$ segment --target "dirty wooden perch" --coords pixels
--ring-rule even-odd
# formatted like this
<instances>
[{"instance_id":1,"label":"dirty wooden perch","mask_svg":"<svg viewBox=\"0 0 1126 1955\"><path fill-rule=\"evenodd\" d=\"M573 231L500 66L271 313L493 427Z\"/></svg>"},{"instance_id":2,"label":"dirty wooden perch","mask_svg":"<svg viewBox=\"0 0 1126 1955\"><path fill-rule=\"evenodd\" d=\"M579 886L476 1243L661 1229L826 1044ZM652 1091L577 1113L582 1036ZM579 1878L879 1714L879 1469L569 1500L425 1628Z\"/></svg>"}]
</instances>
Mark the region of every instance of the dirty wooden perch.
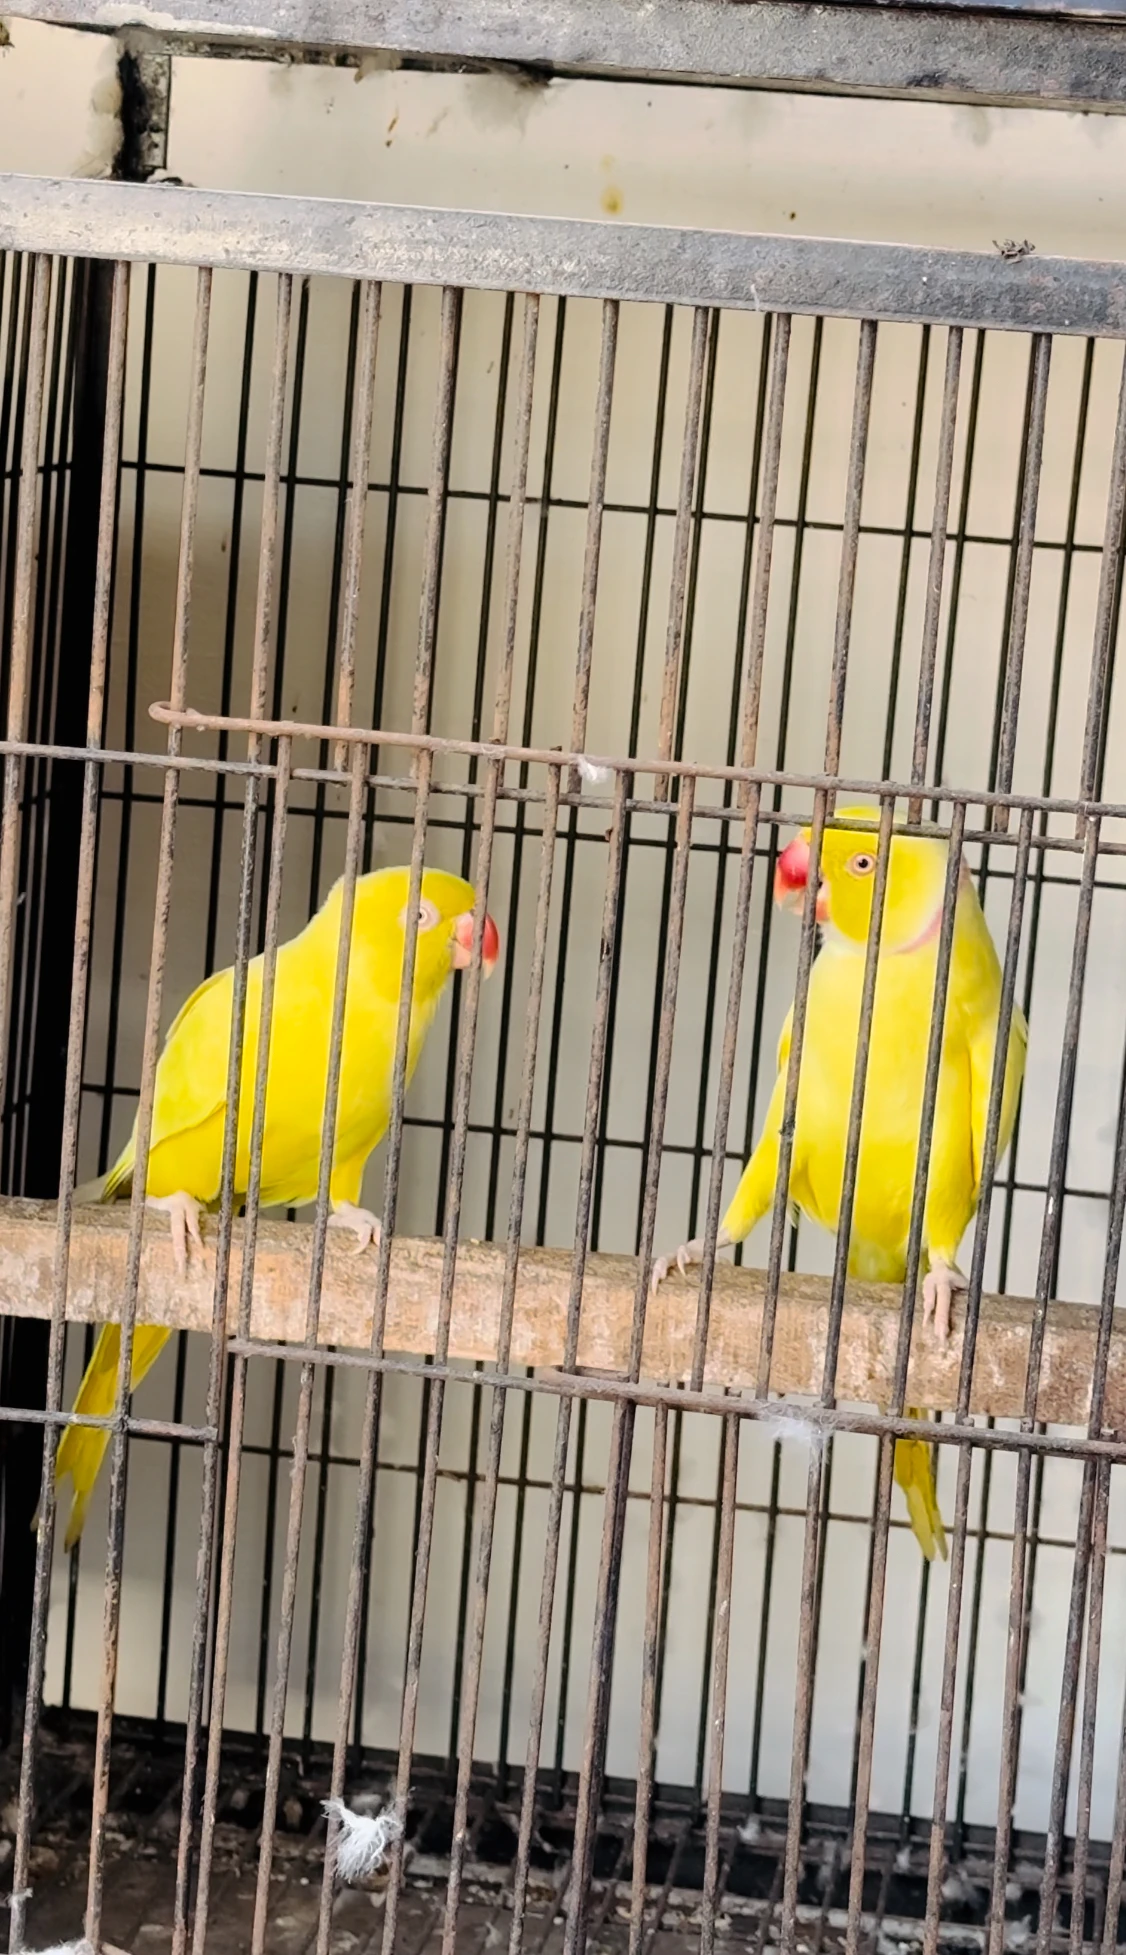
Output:
<instances>
[{"instance_id":1,"label":"dirty wooden perch","mask_svg":"<svg viewBox=\"0 0 1126 1955\"><path fill-rule=\"evenodd\" d=\"M848 1284L836 1387L839 1400L884 1403L890 1394L901 1295L896 1286ZM311 1226L266 1220L259 1222L251 1335L266 1342L301 1341L307 1305ZM119 1315L125 1280L129 1209L121 1206L74 1211L66 1315L75 1322L104 1321ZM0 1199L0 1312L44 1319L50 1314L56 1223L55 1204ZM712 1387L754 1389L762 1311L763 1273L721 1263L716 1267L705 1382ZM562 1360L571 1260L565 1249L526 1249L521 1255L511 1353L512 1366L557 1367ZM146 1218L138 1306L139 1321L198 1331L211 1329L215 1222L202 1261L196 1255L184 1281L175 1272L167 1223L156 1216ZM1032 1305L1022 1298L987 1296L983 1301L971 1409L1010 1418L1022 1411ZM1049 1423L1086 1424L1093 1368L1097 1311L1088 1306L1055 1302L1048 1314L1038 1415ZM587 1260L579 1353L581 1368L620 1373L627 1362L638 1267L631 1257L594 1254ZM781 1394L819 1392L830 1291L825 1278L785 1275L776 1320L772 1387ZM424 1355L433 1349L442 1257L439 1241L400 1238L393 1245L385 1347L390 1352ZM489 1363L495 1356L505 1257L504 1246L465 1242L458 1251L449 1348L451 1358ZM327 1243L319 1332L320 1342L358 1350L369 1347L376 1259L331 1231ZM659 1383L687 1381L691 1362L698 1287L674 1274L648 1303L642 1376ZM960 1340L939 1349L916 1323L908 1402L945 1410L956 1406ZM1109 1363L1106 1422L1113 1430L1126 1426L1126 1326L1119 1312ZM229 1293L229 1327L234 1328L240 1275L242 1224L236 1222Z\"/></svg>"}]
</instances>

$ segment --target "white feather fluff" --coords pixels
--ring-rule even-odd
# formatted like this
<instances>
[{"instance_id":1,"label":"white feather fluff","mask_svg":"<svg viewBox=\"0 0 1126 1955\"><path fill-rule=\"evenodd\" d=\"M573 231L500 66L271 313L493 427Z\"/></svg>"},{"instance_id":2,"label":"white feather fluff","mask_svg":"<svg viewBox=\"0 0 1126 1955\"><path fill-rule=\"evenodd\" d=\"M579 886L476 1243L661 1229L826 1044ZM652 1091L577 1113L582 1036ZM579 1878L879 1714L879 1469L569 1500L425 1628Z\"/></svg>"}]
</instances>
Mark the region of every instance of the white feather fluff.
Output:
<instances>
[{"instance_id":1,"label":"white feather fluff","mask_svg":"<svg viewBox=\"0 0 1126 1955\"><path fill-rule=\"evenodd\" d=\"M603 766L591 761L585 755L578 758L578 769L583 780L592 785L604 784L611 780L613 771L610 767Z\"/></svg>"},{"instance_id":2,"label":"white feather fluff","mask_svg":"<svg viewBox=\"0 0 1126 1955\"><path fill-rule=\"evenodd\" d=\"M352 1810L340 1798L323 1801L323 1809L327 1817L337 1819L340 1827L335 1850L335 1868L342 1880L349 1883L366 1878L378 1871L391 1844L402 1836L402 1824L391 1810L371 1816Z\"/></svg>"}]
</instances>

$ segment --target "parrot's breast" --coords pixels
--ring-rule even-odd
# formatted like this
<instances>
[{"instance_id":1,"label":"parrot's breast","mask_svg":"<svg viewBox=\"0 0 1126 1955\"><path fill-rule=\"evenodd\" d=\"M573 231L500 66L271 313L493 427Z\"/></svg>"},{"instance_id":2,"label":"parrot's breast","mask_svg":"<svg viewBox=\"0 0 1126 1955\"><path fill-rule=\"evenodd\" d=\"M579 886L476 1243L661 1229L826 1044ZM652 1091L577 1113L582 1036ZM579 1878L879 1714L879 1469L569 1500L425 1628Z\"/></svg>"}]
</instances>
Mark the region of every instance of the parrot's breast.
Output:
<instances>
[{"instance_id":1,"label":"parrot's breast","mask_svg":"<svg viewBox=\"0 0 1126 1955\"><path fill-rule=\"evenodd\" d=\"M902 1274L910 1220L921 1118L935 966L934 950L880 960L867 1067L851 1238L850 1269L869 1280L894 1280ZM823 1227L835 1232L839 1221L864 969L864 956L831 948L818 956L812 971L799 1085L791 1195L798 1207ZM948 1013L931 1151L930 1180L941 1179L969 1220L974 1202L969 1065L955 1014Z\"/></svg>"}]
</instances>

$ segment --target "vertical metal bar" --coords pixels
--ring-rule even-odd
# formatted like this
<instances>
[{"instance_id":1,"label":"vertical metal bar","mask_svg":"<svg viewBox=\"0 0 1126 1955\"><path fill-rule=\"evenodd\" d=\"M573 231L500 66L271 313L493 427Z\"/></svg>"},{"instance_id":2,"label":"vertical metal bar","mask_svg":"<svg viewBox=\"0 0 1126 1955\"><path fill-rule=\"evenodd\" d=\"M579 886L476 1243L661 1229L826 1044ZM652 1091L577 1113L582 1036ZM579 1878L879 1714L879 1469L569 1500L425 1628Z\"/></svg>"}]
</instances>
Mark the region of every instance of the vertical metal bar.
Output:
<instances>
[{"instance_id":1,"label":"vertical metal bar","mask_svg":"<svg viewBox=\"0 0 1126 1955\"><path fill-rule=\"evenodd\" d=\"M1108 488L1092 654L1078 794L1080 801L1095 795L1102 728L1109 704L1106 697L1111 645L1121 571L1123 525L1126 520L1126 364L1124 360L1120 383L1116 425ZM1082 817L1077 817L1076 834L1081 837Z\"/></svg>"},{"instance_id":2,"label":"vertical metal bar","mask_svg":"<svg viewBox=\"0 0 1126 1955\"><path fill-rule=\"evenodd\" d=\"M564 1939L565 1955L583 1955L587 1934L586 1912L603 1768L621 1563L621 1547L635 1414L633 1403L615 1402L609 1464L607 1470L600 1569L592 1639L582 1763L577 1793L570 1900ZM651 1130L646 1162L637 1280L627 1374L632 1382L640 1375L675 1019L693 821L695 781L688 775L680 780L665 966L655 1066L651 1091Z\"/></svg>"},{"instance_id":3,"label":"vertical metal bar","mask_svg":"<svg viewBox=\"0 0 1126 1955\"><path fill-rule=\"evenodd\" d=\"M576 1207L576 1220L562 1369L573 1370L576 1364L592 1190L597 1122L601 1102L613 954L618 922L629 776L620 771L615 776L600 943ZM527 1891L547 1681L548 1663L573 1400L562 1396L557 1407L555 1444L550 1487L535 1656L528 1716L528 1736L513 1882L513 1910L509 1941L510 1955L521 1955L527 1904Z\"/></svg>"},{"instance_id":4,"label":"vertical metal bar","mask_svg":"<svg viewBox=\"0 0 1126 1955\"><path fill-rule=\"evenodd\" d=\"M938 637L945 566L961 372L963 328L951 326L948 330L927 577L911 775L912 784L921 786L926 780ZM913 798L909 803L908 822L917 824L922 814L922 798Z\"/></svg>"},{"instance_id":5,"label":"vertical metal bar","mask_svg":"<svg viewBox=\"0 0 1126 1955\"><path fill-rule=\"evenodd\" d=\"M6 733L10 741L26 739L33 596L35 531L38 496L39 448L43 415L51 273L50 259L45 256L35 257L29 319L29 348L23 430L20 457L20 490L17 508L11 618ZM0 1106L6 1096L13 971L12 960L20 844L20 812L25 766L23 759L10 754L4 765L2 811L0 815Z\"/></svg>"},{"instance_id":6,"label":"vertical metal bar","mask_svg":"<svg viewBox=\"0 0 1126 1955\"><path fill-rule=\"evenodd\" d=\"M1028 1361L1022 1431L1031 1431L1034 1426L1048 1303L1058 1251L1067 1150L1074 1093L1079 1030L1098 854L1100 825L1097 816L1087 819L1067 1007L1062 1037L1060 1065ZM1017 1457L1009 1618L1002 1720L1002 1740L997 1809L996 1854L988 1927L987 1955L1001 1955L1004 1938L1004 1912L1017 1767L1020 1679L1031 1459L1024 1450Z\"/></svg>"},{"instance_id":7,"label":"vertical metal bar","mask_svg":"<svg viewBox=\"0 0 1126 1955\"><path fill-rule=\"evenodd\" d=\"M1070 1955L1081 1955L1085 1937L1085 1915L1101 1650L1111 1469L1107 1462L1098 1463L1093 1524L1089 1606L1080 1749L1080 1763L1072 1870L1072 1905L1069 1944Z\"/></svg>"},{"instance_id":8,"label":"vertical metal bar","mask_svg":"<svg viewBox=\"0 0 1126 1955\"><path fill-rule=\"evenodd\" d=\"M894 799L881 801L874 890L865 959L833 1271L821 1394L821 1404L832 1404L858 1165L859 1147L887 882L890 868L891 839ZM814 1682L815 1593L821 1542L820 1517L824 1470L823 1449L811 1432L796 1669L794 1728L782 1919L782 1946L792 1947L795 1930L804 1801Z\"/></svg>"},{"instance_id":9,"label":"vertical metal bar","mask_svg":"<svg viewBox=\"0 0 1126 1955\"><path fill-rule=\"evenodd\" d=\"M726 1711L731 1628L731 1615L740 1420L732 1416L723 1420L719 1550L715 1589L715 1625L712 1676L706 1812L705 1861L701 1916L701 1955L712 1955L715 1945L720 1863L719 1849L722 1801Z\"/></svg>"},{"instance_id":10,"label":"vertical metal bar","mask_svg":"<svg viewBox=\"0 0 1126 1955\"><path fill-rule=\"evenodd\" d=\"M237 1139L259 795L259 784L252 776L246 791L223 1151L221 1210L207 1396L217 1421L222 1375L222 1339L226 1324ZM233 1374L225 1508L215 1634L194 1944L202 1952L209 1910L219 1751L221 1745L245 1396L246 1359L236 1357ZM278 282L270 398L268 412L250 692L251 716L264 715L274 615L280 493L293 294L292 278L284 274ZM262 1142L284 840L288 809L291 745L284 740L279 749L267 908L267 934L256 1058L255 1104L251 1116L251 1154L246 1197L239 1313L240 1334L249 1335ZM199 1559L200 1584L194 1623L185 1755L185 1794L182 1807L173 1934L174 1955L186 1948L194 1812L192 1808L203 1697L218 1484L218 1457L205 1452ZM262 752L260 736L251 735L247 757L256 761Z\"/></svg>"},{"instance_id":11,"label":"vertical metal bar","mask_svg":"<svg viewBox=\"0 0 1126 1955\"><path fill-rule=\"evenodd\" d=\"M668 1408L663 1403L654 1409L644 1637L642 1649L638 1763L633 1830L629 1955L640 1955L643 1946L649 1824L656 1760L655 1726L656 1722L662 1557L667 1455Z\"/></svg>"},{"instance_id":12,"label":"vertical metal bar","mask_svg":"<svg viewBox=\"0 0 1126 1955\"><path fill-rule=\"evenodd\" d=\"M413 695L412 729L418 733L428 730L441 575L442 549L452 430L462 292L447 286L442 292L438 383L433 432L420 612L418 652L416 662Z\"/></svg>"},{"instance_id":13,"label":"vertical metal bar","mask_svg":"<svg viewBox=\"0 0 1126 1955\"><path fill-rule=\"evenodd\" d=\"M711 314L709 308L697 306L694 310L676 518L673 545L665 656L658 733L658 758L667 759L672 755L685 619L685 587L700 434L702 393ZM668 777L657 774L654 783L654 798L660 802L668 798Z\"/></svg>"},{"instance_id":14,"label":"vertical metal bar","mask_svg":"<svg viewBox=\"0 0 1126 1955\"><path fill-rule=\"evenodd\" d=\"M260 780L253 775L247 781L244 821L221 1178L221 1191L207 1392L206 1424L217 1430L220 1414L233 1228L238 1130L246 1116L241 1100L247 986L250 954ZM195 1800L211 1599L219 1473L219 1443L211 1440L203 1449L200 1528L185 1740L185 1755L173 1927L173 1955L183 1955L187 1942ZM288 809L292 746L285 738L279 744L274 800L273 842L267 898L267 936L272 930L270 973L271 1009L285 831ZM253 1235L249 1209L243 1233L243 1258L252 1265ZM261 736L249 736L250 759L259 759ZM251 1108L251 1130L255 1128L255 1109ZM264 659L259 677L265 683ZM246 1359L235 1360L245 1370ZM217 1719L221 1736L221 1709Z\"/></svg>"},{"instance_id":15,"label":"vertical metal bar","mask_svg":"<svg viewBox=\"0 0 1126 1955\"><path fill-rule=\"evenodd\" d=\"M470 964L465 972L458 1051L443 1246L443 1258L433 1350L436 1363L444 1364L447 1359L468 1133L469 1107L482 975L481 955L494 840L498 797L503 761L490 760L487 767L475 881L476 894ZM402 1706L395 1811L402 1823L405 1819L417 1719L422 1648L438 1478L438 1468L445 1397L445 1380L435 1380L427 1411L426 1438ZM392 1853L385 1903L384 1950L390 1955L394 1944L402 1869L402 1835Z\"/></svg>"},{"instance_id":16,"label":"vertical metal bar","mask_svg":"<svg viewBox=\"0 0 1126 1955\"><path fill-rule=\"evenodd\" d=\"M848 657L850 643L863 488L869 429L877 336L875 321L865 320L860 324L848 471L842 526L841 554L824 766L826 775L835 775L839 768Z\"/></svg>"},{"instance_id":17,"label":"vertical metal bar","mask_svg":"<svg viewBox=\"0 0 1126 1955\"><path fill-rule=\"evenodd\" d=\"M1065 1642L1057 1736L1041 1882L1038 1939L1039 1955L1049 1955L1063 1854L1067 1791L1072 1759L1084 1608L1090 1581L1084 1711L1076 1852L1082 1835L1082 1879L1073 1889L1073 1936L1081 1933L1085 1895L1086 1864L1101 1631L1107 1512L1109 1497L1109 1467L1088 1459L1084 1464L1076 1534L1067 1635ZM1126 1078L1120 1093L1104 1270L1087 1431L1090 1438L1103 1434L1107 1373L1126 1212Z\"/></svg>"},{"instance_id":18,"label":"vertical metal bar","mask_svg":"<svg viewBox=\"0 0 1126 1955\"><path fill-rule=\"evenodd\" d=\"M916 1157L902 1309L898 1336L891 1411L901 1413L905 1395L933 1137L933 1127L943 1049L948 986L962 859L965 807L957 802L953 809L936 970L918 1148ZM853 1856L849 1900L848 1951L853 1955L859 1944L863 1898L863 1873L867 1833L885 1595L894 1441L880 1442L876 1506L873 1524L873 1547L865 1645L866 1653L854 1800L857 1849Z\"/></svg>"},{"instance_id":19,"label":"vertical metal bar","mask_svg":"<svg viewBox=\"0 0 1126 1955\"><path fill-rule=\"evenodd\" d=\"M468 1810L505 1415L506 1392L493 1391L488 1448L481 1502L480 1528L459 1725L457 1776L443 1934L443 1955L453 1955L468 1838ZM509 1368L516 1281L518 1273L545 967L559 790L559 771L549 770L543 810L540 878L529 985L521 1090L516 1123L506 1258L498 1327L496 1365L501 1372ZM526 499L540 298L530 294L525 303L523 351L518 392L513 473L509 510L504 617L504 649L496 692L493 737L500 744L508 738Z\"/></svg>"},{"instance_id":20,"label":"vertical metal bar","mask_svg":"<svg viewBox=\"0 0 1126 1955\"><path fill-rule=\"evenodd\" d=\"M791 1776L781 1924L782 1947L790 1952L795 1942L805 1784L812 1713L818 1570L823 1545L820 1514L825 1472L824 1452L811 1434L799 1621ZM876 323L860 322L824 763L826 776L838 773L876 346ZM893 802L881 805L880 832L854 1073L823 1375L822 1403L832 1403L843 1299L884 898L890 857ZM759 1358L760 1394L766 1396L789 1186L800 1058L794 1051L803 1039L813 947L812 940L823 825L833 793L820 790L815 800L809 881L805 897L790 1054L772 1219L771 1248Z\"/></svg>"},{"instance_id":21,"label":"vertical metal bar","mask_svg":"<svg viewBox=\"0 0 1126 1955\"><path fill-rule=\"evenodd\" d=\"M135 1131L135 1156L111 1458L102 1648L103 1670L95 1748L85 1937L95 1946L99 1945L104 1883L111 1738L120 1616L127 1452L124 1421L130 1395L133 1343L145 1208L145 1190L154 1101L159 1032L171 897L173 858L179 790L178 770L170 765L165 774L149 983L143 1041L141 1080ZM177 710L185 705L187 667L211 289L210 272L200 272L197 292L185 456L170 695ZM171 727L168 742L170 759L178 757L183 742L179 728Z\"/></svg>"},{"instance_id":22,"label":"vertical metal bar","mask_svg":"<svg viewBox=\"0 0 1126 1955\"><path fill-rule=\"evenodd\" d=\"M739 799L744 811L739 880L736 897L727 1005L713 1132L711 1168L705 1219L692 1368L692 1389L702 1389L706 1357L711 1298L741 1006L761 792L759 785L740 784ZM782 314L775 320L758 548L748 626L740 764L752 768L756 758L766 628L770 591L791 333L790 316Z\"/></svg>"},{"instance_id":23,"label":"vertical metal bar","mask_svg":"<svg viewBox=\"0 0 1126 1955\"><path fill-rule=\"evenodd\" d=\"M60 1191L53 1264L46 1403L50 1412L61 1408L65 1338L65 1312L82 1077L92 919L100 764L92 759L84 765L79 866L62 1130ZM101 745L108 659L128 318L129 268L120 262L114 268L101 485L98 521L90 679L86 723L86 745L93 750ZM29 1887L29 1859L36 1749L42 1705L56 1501L55 1466L60 1427L49 1425L44 1428L43 1453L31 1629L10 1908L9 1950L16 1955L23 1945Z\"/></svg>"},{"instance_id":24,"label":"vertical metal bar","mask_svg":"<svg viewBox=\"0 0 1126 1955\"><path fill-rule=\"evenodd\" d=\"M293 1445L294 1457L279 1612L277 1648L251 1945L252 1955L264 1955L269 1919L270 1888L293 1631L315 1369L306 1361L301 1368ZM359 873L367 782L367 747L357 740L351 755L348 821L321 1141L318 1187L310 1257L309 1289L304 1330L305 1345L315 1345L317 1337L342 1065L345 1012L353 927L355 888ZM408 929L417 932L417 908L408 921Z\"/></svg>"},{"instance_id":25,"label":"vertical metal bar","mask_svg":"<svg viewBox=\"0 0 1126 1955\"><path fill-rule=\"evenodd\" d=\"M996 1038L981 1167L981 1177L968 1285L955 1423L967 1424L996 1169L1004 1082L1016 989L1033 822L1032 810L1022 811L1016 849ZM947 1600L930 1843L923 1955L937 1955L945 1857L946 1826L964 1576L973 1450L968 1443L960 1447Z\"/></svg>"},{"instance_id":26,"label":"vertical metal bar","mask_svg":"<svg viewBox=\"0 0 1126 1955\"><path fill-rule=\"evenodd\" d=\"M608 451L619 321L619 303L613 299L603 301L600 361L594 413L593 437L573 705L571 740L572 752L585 751L597 591L601 548ZM569 770L568 791L577 795L583 783L578 768Z\"/></svg>"},{"instance_id":27,"label":"vertical metal bar","mask_svg":"<svg viewBox=\"0 0 1126 1955\"><path fill-rule=\"evenodd\" d=\"M355 676L355 647L368 493L368 476L374 399L376 363L382 287L377 281L363 282L359 359L359 375L353 421L345 553L345 568L339 630L336 724L351 725ZM344 745L338 742L333 764L340 771L347 767L347 754Z\"/></svg>"},{"instance_id":28,"label":"vertical metal bar","mask_svg":"<svg viewBox=\"0 0 1126 1955\"><path fill-rule=\"evenodd\" d=\"M207 1749L193 1938L193 1955L203 1955L208 1925L232 1613L238 1506L240 1492L248 1359L242 1354L233 1359L220 1571L213 1644ZM275 985L282 881L293 743L287 738L279 741L259 1016L238 1309L238 1334L243 1340L250 1337L255 1252L259 1212L268 1069ZM181 1936L180 1919L186 1904L186 1885L190 1869L190 1835L182 1818L174 1936ZM188 1811L186 1772L184 1810Z\"/></svg>"},{"instance_id":29,"label":"vertical metal bar","mask_svg":"<svg viewBox=\"0 0 1126 1955\"><path fill-rule=\"evenodd\" d=\"M1012 610L1005 659L1005 677L995 786L1007 794L1012 785L1031 582L1052 343L1050 334L1035 334L1032 344L1031 405L1018 533ZM992 810L991 826L1001 833L1008 829L1008 809L997 805Z\"/></svg>"},{"instance_id":30,"label":"vertical metal bar","mask_svg":"<svg viewBox=\"0 0 1126 1955\"><path fill-rule=\"evenodd\" d=\"M815 949L815 914L823 830L833 796L832 790L816 791L810 831L810 870L802 913L789 1058L782 1120L755 1394L762 1398L768 1394L778 1294L786 1226L794 1125L810 975ZM823 773L835 775L839 762L863 487L876 348L876 322L862 321L860 327L842 541ZM790 1917L796 1904L796 1859L787 1884ZM811 1475L815 1463L811 1447Z\"/></svg>"}]
</instances>

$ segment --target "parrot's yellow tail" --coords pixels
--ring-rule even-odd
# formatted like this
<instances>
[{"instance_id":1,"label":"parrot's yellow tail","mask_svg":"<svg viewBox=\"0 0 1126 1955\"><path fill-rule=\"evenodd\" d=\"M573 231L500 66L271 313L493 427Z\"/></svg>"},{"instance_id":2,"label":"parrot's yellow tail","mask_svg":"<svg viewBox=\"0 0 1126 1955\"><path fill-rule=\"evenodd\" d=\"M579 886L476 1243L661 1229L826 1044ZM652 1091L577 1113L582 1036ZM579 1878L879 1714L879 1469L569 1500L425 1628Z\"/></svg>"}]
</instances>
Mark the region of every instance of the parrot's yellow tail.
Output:
<instances>
[{"instance_id":1,"label":"parrot's yellow tail","mask_svg":"<svg viewBox=\"0 0 1126 1955\"><path fill-rule=\"evenodd\" d=\"M936 1552L944 1562L947 1557L946 1535L938 1503L930 1447L921 1439L896 1440L894 1455L894 1475L906 1498L912 1529L927 1560L933 1560ZM922 1417L921 1413L908 1408L907 1417Z\"/></svg>"},{"instance_id":2,"label":"parrot's yellow tail","mask_svg":"<svg viewBox=\"0 0 1126 1955\"><path fill-rule=\"evenodd\" d=\"M70 1426L65 1429L57 1452L56 1481L59 1486L68 1474L73 1485L73 1499L64 1544L68 1551L76 1545L83 1528L88 1502L104 1458L110 1436L107 1430ZM93 1416L109 1416L114 1407L120 1351L120 1326L110 1323L102 1328L72 1409ZM170 1334L167 1328L135 1325L130 1386L135 1390L160 1353Z\"/></svg>"}]
</instances>

